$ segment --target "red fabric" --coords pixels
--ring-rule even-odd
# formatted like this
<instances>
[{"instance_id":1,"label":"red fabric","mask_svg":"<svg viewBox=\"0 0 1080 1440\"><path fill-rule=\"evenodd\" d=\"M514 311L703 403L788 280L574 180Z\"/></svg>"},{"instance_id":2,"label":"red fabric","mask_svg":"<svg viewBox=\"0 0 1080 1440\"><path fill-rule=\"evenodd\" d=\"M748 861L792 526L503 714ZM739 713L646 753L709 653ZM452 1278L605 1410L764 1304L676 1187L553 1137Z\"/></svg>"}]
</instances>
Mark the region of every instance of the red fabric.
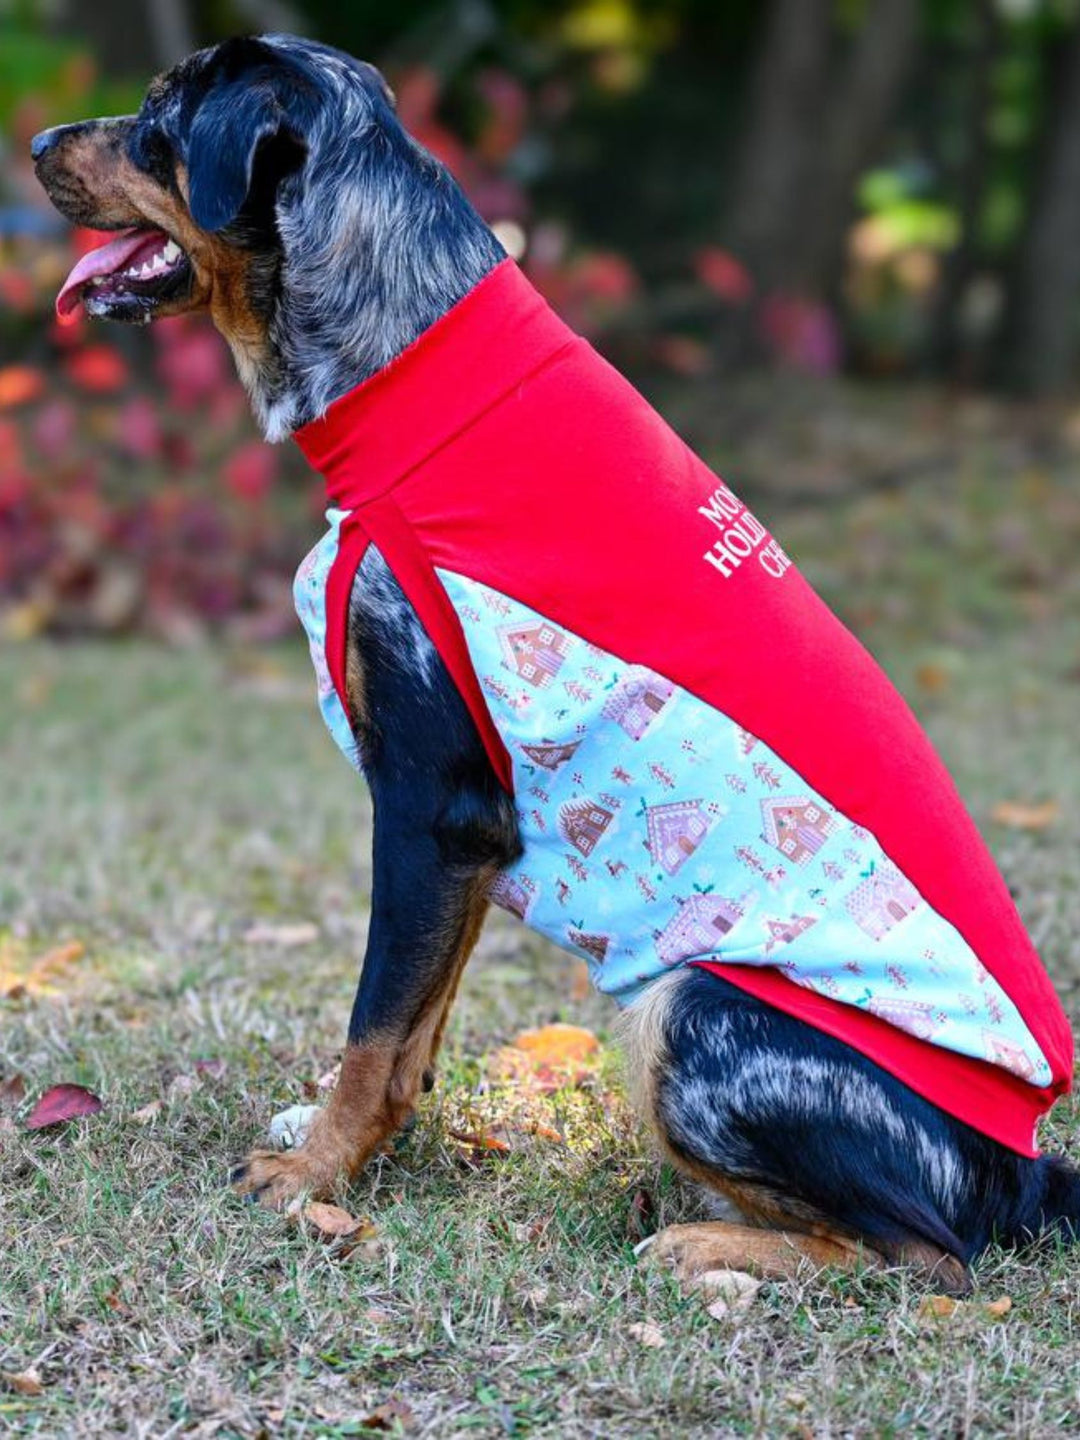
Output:
<instances>
[{"instance_id":1,"label":"red fabric","mask_svg":"<svg viewBox=\"0 0 1080 1440\"><path fill-rule=\"evenodd\" d=\"M509 760L483 703L457 618L432 568L445 568L501 591L628 662L645 664L727 714L773 749L836 808L867 829L939 914L953 924L1013 1001L1053 1070L1053 1084L1037 1090L994 1066L931 1046L861 1011L813 994L776 972L708 962L706 968L857 1048L946 1110L1019 1152L1032 1155L1034 1122L1071 1083L1072 1039L1066 1019L996 867L939 759L904 702L868 654L814 593L763 529L720 483L631 386L555 316L513 263L507 260L390 366L334 404L325 417L295 435L310 463L325 475L333 504L354 511L353 525L379 547L423 620L475 717L497 773L509 789ZM328 652L343 701L345 605L328 601ZM336 566L350 582L359 554L344 542ZM347 589L330 576L335 596Z\"/></svg>"}]
</instances>

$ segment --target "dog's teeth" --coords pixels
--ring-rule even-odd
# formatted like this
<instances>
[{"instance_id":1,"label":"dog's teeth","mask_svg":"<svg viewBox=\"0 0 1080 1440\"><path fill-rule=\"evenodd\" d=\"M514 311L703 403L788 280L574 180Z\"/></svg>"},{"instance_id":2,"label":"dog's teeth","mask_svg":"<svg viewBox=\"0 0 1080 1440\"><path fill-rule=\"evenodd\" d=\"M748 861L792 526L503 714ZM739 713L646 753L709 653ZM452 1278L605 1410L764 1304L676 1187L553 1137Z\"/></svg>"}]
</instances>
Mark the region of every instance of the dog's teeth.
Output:
<instances>
[{"instance_id":1,"label":"dog's teeth","mask_svg":"<svg viewBox=\"0 0 1080 1440\"><path fill-rule=\"evenodd\" d=\"M160 252L154 255L152 263L152 271L156 272L163 268L166 263L165 258L163 253Z\"/></svg>"},{"instance_id":2,"label":"dog's teeth","mask_svg":"<svg viewBox=\"0 0 1080 1440\"><path fill-rule=\"evenodd\" d=\"M171 239L167 243L162 253L165 261L171 263L180 257L182 252L176 242Z\"/></svg>"}]
</instances>

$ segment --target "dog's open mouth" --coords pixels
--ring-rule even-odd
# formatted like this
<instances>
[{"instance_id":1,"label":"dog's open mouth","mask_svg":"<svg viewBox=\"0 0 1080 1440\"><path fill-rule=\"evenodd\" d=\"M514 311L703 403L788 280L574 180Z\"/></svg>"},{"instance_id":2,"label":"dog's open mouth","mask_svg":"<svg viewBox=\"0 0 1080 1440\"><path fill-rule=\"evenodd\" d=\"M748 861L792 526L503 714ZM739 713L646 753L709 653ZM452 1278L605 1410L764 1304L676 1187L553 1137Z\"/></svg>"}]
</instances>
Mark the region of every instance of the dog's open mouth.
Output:
<instances>
[{"instance_id":1,"label":"dog's open mouth","mask_svg":"<svg viewBox=\"0 0 1080 1440\"><path fill-rule=\"evenodd\" d=\"M193 275L191 263L185 252L165 232L155 229L130 229L83 256L69 274L56 299L56 314L60 323L73 323L81 304L91 316L140 322L149 320L154 310L165 301L177 298L190 288Z\"/></svg>"}]
</instances>

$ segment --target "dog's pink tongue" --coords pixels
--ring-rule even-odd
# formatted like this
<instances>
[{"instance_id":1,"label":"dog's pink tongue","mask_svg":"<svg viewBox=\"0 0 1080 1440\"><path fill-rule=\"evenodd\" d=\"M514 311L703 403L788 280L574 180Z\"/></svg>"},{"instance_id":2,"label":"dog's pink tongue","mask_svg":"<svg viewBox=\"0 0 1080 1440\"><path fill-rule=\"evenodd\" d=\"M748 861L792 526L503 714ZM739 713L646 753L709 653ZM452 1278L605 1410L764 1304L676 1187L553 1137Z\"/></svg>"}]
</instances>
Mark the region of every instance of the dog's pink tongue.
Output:
<instances>
[{"instance_id":1,"label":"dog's pink tongue","mask_svg":"<svg viewBox=\"0 0 1080 1440\"><path fill-rule=\"evenodd\" d=\"M111 274L123 268L128 260L149 240L155 238L158 232L141 229L131 229L121 233L113 240L84 254L71 271L58 294L55 304L57 320L63 324L73 323L82 300L82 288L90 279Z\"/></svg>"}]
</instances>

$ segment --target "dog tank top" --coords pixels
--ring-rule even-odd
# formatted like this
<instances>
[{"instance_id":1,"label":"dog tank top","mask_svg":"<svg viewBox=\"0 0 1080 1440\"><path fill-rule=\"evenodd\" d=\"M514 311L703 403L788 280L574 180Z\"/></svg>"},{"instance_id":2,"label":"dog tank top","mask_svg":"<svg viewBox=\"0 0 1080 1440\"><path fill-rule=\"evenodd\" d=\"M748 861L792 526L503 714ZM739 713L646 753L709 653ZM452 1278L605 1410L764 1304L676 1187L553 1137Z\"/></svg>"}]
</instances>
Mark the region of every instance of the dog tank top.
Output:
<instances>
[{"instance_id":1,"label":"dog tank top","mask_svg":"<svg viewBox=\"0 0 1080 1440\"><path fill-rule=\"evenodd\" d=\"M524 854L496 880L491 898L587 962L595 985L625 1004L670 967L692 963L853 1046L948 1112L1023 1154L1033 1154L1035 1121L1071 1083L1072 1043L1068 1024L1000 875L930 743L885 675L797 572L778 542L619 374L558 319L512 261L503 263L391 364L294 436L328 484L330 530L299 568L294 593L315 661L321 707L335 741L358 764L345 693L346 623L351 586L367 545L376 544L423 623L470 711L498 776L516 802Z\"/></svg>"}]
</instances>

